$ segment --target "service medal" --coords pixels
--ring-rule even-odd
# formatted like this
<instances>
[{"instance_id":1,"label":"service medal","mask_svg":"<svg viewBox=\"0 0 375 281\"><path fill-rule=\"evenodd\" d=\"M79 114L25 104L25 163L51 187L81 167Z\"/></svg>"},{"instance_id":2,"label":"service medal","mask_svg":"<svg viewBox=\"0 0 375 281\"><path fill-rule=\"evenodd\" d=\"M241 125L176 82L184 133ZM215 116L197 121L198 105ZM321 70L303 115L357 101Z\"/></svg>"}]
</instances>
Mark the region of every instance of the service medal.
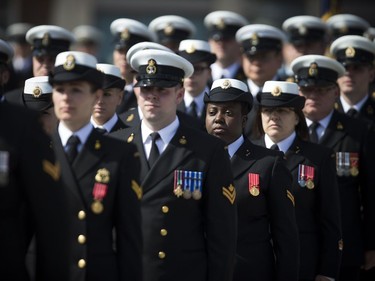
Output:
<instances>
[{"instance_id":1,"label":"service medal","mask_svg":"<svg viewBox=\"0 0 375 281\"><path fill-rule=\"evenodd\" d=\"M306 181L306 187L309 189L313 189L314 188L314 184L313 180L309 179Z\"/></svg>"},{"instance_id":2,"label":"service medal","mask_svg":"<svg viewBox=\"0 0 375 281\"><path fill-rule=\"evenodd\" d=\"M355 177L356 176L358 176L359 172L359 158L358 153L350 153L350 174Z\"/></svg>"},{"instance_id":3,"label":"service medal","mask_svg":"<svg viewBox=\"0 0 375 281\"><path fill-rule=\"evenodd\" d=\"M177 197L181 197L183 195L183 191L182 190L181 185L179 185L174 189L174 193Z\"/></svg>"},{"instance_id":4,"label":"service medal","mask_svg":"<svg viewBox=\"0 0 375 281\"><path fill-rule=\"evenodd\" d=\"M193 199L198 200L200 200L202 196L202 192L201 194L200 190L197 189L193 191L192 195Z\"/></svg>"},{"instance_id":5,"label":"service medal","mask_svg":"<svg viewBox=\"0 0 375 281\"><path fill-rule=\"evenodd\" d=\"M104 208L104 207L101 201L95 200L91 205L91 209L93 212L93 213L97 214L101 214L103 212Z\"/></svg>"},{"instance_id":6,"label":"service medal","mask_svg":"<svg viewBox=\"0 0 375 281\"><path fill-rule=\"evenodd\" d=\"M190 190L189 189L185 189L183 192L183 197L186 199L190 199L192 196L192 194Z\"/></svg>"},{"instance_id":7,"label":"service medal","mask_svg":"<svg viewBox=\"0 0 375 281\"><path fill-rule=\"evenodd\" d=\"M259 195L260 193L258 188L254 186L252 187L251 187L249 191L251 195L255 197Z\"/></svg>"},{"instance_id":8,"label":"service medal","mask_svg":"<svg viewBox=\"0 0 375 281\"><path fill-rule=\"evenodd\" d=\"M305 169L306 179L306 187L309 189L313 189L315 185L314 184L314 174L315 172L314 167L310 166L305 166L304 164Z\"/></svg>"},{"instance_id":9,"label":"service medal","mask_svg":"<svg viewBox=\"0 0 375 281\"><path fill-rule=\"evenodd\" d=\"M351 175L354 176L358 176L359 172L358 168L356 167L351 167L350 170Z\"/></svg>"},{"instance_id":10,"label":"service medal","mask_svg":"<svg viewBox=\"0 0 375 281\"><path fill-rule=\"evenodd\" d=\"M248 175L249 187L248 185L249 192L251 195L255 197L259 195L260 193L260 185L259 174L251 173L249 173Z\"/></svg>"}]
</instances>

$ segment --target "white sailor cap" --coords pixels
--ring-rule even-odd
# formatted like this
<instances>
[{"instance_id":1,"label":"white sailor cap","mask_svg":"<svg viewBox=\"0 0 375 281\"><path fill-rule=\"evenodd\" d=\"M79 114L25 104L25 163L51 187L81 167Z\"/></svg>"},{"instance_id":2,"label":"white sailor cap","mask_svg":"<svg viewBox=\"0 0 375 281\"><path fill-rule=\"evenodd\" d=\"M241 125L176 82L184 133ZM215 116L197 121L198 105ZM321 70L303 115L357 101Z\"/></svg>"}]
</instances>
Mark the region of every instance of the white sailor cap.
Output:
<instances>
[{"instance_id":1,"label":"white sailor cap","mask_svg":"<svg viewBox=\"0 0 375 281\"><path fill-rule=\"evenodd\" d=\"M282 28L288 36L289 42L296 45L309 43L310 42L314 42L326 39L328 28L327 24L320 18L318 17L307 15L299 15L301 16L296 16L289 18L282 23Z\"/></svg>"},{"instance_id":2,"label":"white sailor cap","mask_svg":"<svg viewBox=\"0 0 375 281\"><path fill-rule=\"evenodd\" d=\"M97 28L93 26L89 25L79 25L81 26L76 26L72 31L75 37L77 43L85 43L98 45L100 44L102 39L103 39L103 33Z\"/></svg>"},{"instance_id":3,"label":"white sailor cap","mask_svg":"<svg viewBox=\"0 0 375 281\"><path fill-rule=\"evenodd\" d=\"M292 82L278 81L266 81L262 89L262 93L256 97L261 106L272 107L291 107L300 110L304 107L305 102L305 98L299 95L299 88L297 84Z\"/></svg>"},{"instance_id":4,"label":"white sailor cap","mask_svg":"<svg viewBox=\"0 0 375 281\"><path fill-rule=\"evenodd\" d=\"M33 55L36 56L49 55L56 56L58 53L69 50L70 46L75 40L73 33L72 33L66 29L59 26L49 25L40 25L32 28L26 33L26 38L27 42L31 44L33 49Z\"/></svg>"},{"instance_id":5,"label":"white sailor cap","mask_svg":"<svg viewBox=\"0 0 375 281\"><path fill-rule=\"evenodd\" d=\"M211 52L211 48L208 42L203 40L198 40L188 39L180 42L179 49L177 53L179 55L183 57L192 63L192 64L200 62L206 62L210 65L216 61L216 56L215 54Z\"/></svg>"},{"instance_id":6,"label":"white sailor cap","mask_svg":"<svg viewBox=\"0 0 375 281\"><path fill-rule=\"evenodd\" d=\"M365 37L374 42L375 44L375 27L369 27L365 33Z\"/></svg>"},{"instance_id":7,"label":"white sailor cap","mask_svg":"<svg viewBox=\"0 0 375 281\"><path fill-rule=\"evenodd\" d=\"M204 20L204 24L209 32L209 37L215 40L231 39L234 38L236 33L239 28L248 24L248 20L241 15L237 13L230 11L223 11L219 10L221 11L216 11L212 12L205 16Z\"/></svg>"},{"instance_id":8,"label":"white sailor cap","mask_svg":"<svg viewBox=\"0 0 375 281\"><path fill-rule=\"evenodd\" d=\"M138 21L132 19L126 18L120 18L113 21L110 26L111 33L115 36L115 49L128 49L135 44L140 42L147 41L156 41L156 34L150 31L146 25Z\"/></svg>"},{"instance_id":9,"label":"white sailor cap","mask_svg":"<svg viewBox=\"0 0 375 281\"><path fill-rule=\"evenodd\" d=\"M356 35L347 35L341 37L337 39L331 44L330 51L336 58L338 61L344 65L351 64L373 64L375 57L375 43L362 36Z\"/></svg>"},{"instance_id":10,"label":"white sailor cap","mask_svg":"<svg viewBox=\"0 0 375 281\"><path fill-rule=\"evenodd\" d=\"M138 72L136 87L160 87L164 88L173 87L183 82L183 79L191 76L194 70L193 66L190 62L178 55L168 51L149 49L144 50L140 50L133 55L130 62L131 67Z\"/></svg>"},{"instance_id":11,"label":"white sailor cap","mask_svg":"<svg viewBox=\"0 0 375 281\"><path fill-rule=\"evenodd\" d=\"M0 63L7 63L13 58L14 52L14 51L11 45L5 41L0 39Z\"/></svg>"},{"instance_id":12,"label":"white sailor cap","mask_svg":"<svg viewBox=\"0 0 375 281\"><path fill-rule=\"evenodd\" d=\"M20 23L14 23L10 25L6 28L6 37L9 42L16 42L26 44L26 37L25 39L26 33L34 26L29 23L24 23L18 22Z\"/></svg>"},{"instance_id":13,"label":"white sailor cap","mask_svg":"<svg viewBox=\"0 0 375 281\"><path fill-rule=\"evenodd\" d=\"M104 74L103 89L115 88L124 89L126 83L124 79L122 77L120 69L116 66L111 64L101 63L100 64L96 64L97 70L101 71Z\"/></svg>"},{"instance_id":14,"label":"white sailor cap","mask_svg":"<svg viewBox=\"0 0 375 281\"><path fill-rule=\"evenodd\" d=\"M362 18L356 15L350 14L338 14L331 17L326 21L331 30L333 39L346 35L358 35L363 36L365 32L370 26L369 22Z\"/></svg>"},{"instance_id":15,"label":"white sailor cap","mask_svg":"<svg viewBox=\"0 0 375 281\"><path fill-rule=\"evenodd\" d=\"M131 57L137 52L141 50L151 49L158 50L162 50L167 51L173 53L173 51L167 47L158 43L145 41L146 42L141 42L134 45L127 51L126 55L126 59L129 63L131 61Z\"/></svg>"},{"instance_id":16,"label":"white sailor cap","mask_svg":"<svg viewBox=\"0 0 375 281\"><path fill-rule=\"evenodd\" d=\"M41 111L45 110L53 106L52 95L52 87L49 83L49 79L48 76L39 76L37 77L33 77L26 80L25 81L24 89L23 94L23 102L26 107L34 110Z\"/></svg>"},{"instance_id":17,"label":"white sailor cap","mask_svg":"<svg viewBox=\"0 0 375 281\"><path fill-rule=\"evenodd\" d=\"M154 19L149 23L148 28L156 34L159 42L164 43L171 41L175 41L179 42L182 40L192 37L196 33L196 28L194 24L189 20L183 17L175 15L163 15L165 16L158 17Z\"/></svg>"},{"instance_id":18,"label":"white sailor cap","mask_svg":"<svg viewBox=\"0 0 375 281\"><path fill-rule=\"evenodd\" d=\"M333 59L325 56L319 55L306 55L299 57L292 61L291 67L295 75L296 83L300 86L304 87L311 86L320 86L322 87L331 85L336 84L336 80L345 73L345 69L340 63Z\"/></svg>"},{"instance_id":19,"label":"white sailor cap","mask_svg":"<svg viewBox=\"0 0 375 281\"><path fill-rule=\"evenodd\" d=\"M99 88L102 88L103 76L102 72L98 71L96 67L97 59L92 55L84 52L72 51L66 51L58 54L56 58L53 73L50 75L49 80L50 84L68 82L75 81L79 81L83 80L91 83Z\"/></svg>"},{"instance_id":20,"label":"white sailor cap","mask_svg":"<svg viewBox=\"0 0 375 281\"><path fill-rule=\"evenodd\" d=\"M214 102L212 103L233 102L242 102L248 104L248 111L250 111L253 103L253 97L250 92L247 85L243 82L239 80L235 79L230 79L224 78L226 79L220 79L213 81L211 88L209 93L205 93L204 102L207 103Z\"/></svg>"},{"instance_id":21,"label":"white sailor cap","mask_svg":"<svg viewBox=\"0 0 375 281\"><path fill-rule=\"evenodd\" d=\"M244 52L249 55L255 55L258 51L277 50L281 50L283 42L287 41L285 33L281 30L275 27L269 25L261 24L253 24L251 25L247 25L239 29L236 34L236 38L237 42L241 44Z\"/></svg>"}]
</instances>

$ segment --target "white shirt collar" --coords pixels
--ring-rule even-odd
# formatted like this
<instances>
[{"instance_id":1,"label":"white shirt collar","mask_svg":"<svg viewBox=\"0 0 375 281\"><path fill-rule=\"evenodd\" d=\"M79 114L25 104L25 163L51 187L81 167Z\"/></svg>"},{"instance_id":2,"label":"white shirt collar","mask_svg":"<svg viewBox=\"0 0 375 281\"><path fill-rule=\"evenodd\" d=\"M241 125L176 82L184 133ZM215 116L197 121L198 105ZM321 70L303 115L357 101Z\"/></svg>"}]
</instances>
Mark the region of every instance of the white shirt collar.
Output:
<instances>
[{"instance_id":1,"label":"white shirt collar","mask_svg":"<svg viewBox=\"0 0 375 281\"><path fill-rule=\"evenodd\" d=\"M187 109L194 100L197 106L197 113L199 117L201 116L204 108L204 97L205 93L209 91L208 87L207 86L204 91L196 97L192 97L188 92L185 92L184 96L184 100L185 106Z\"/></svg>"},{"instance_id":2,"label":"white shirt collar","mask_svg":"<svg viewBox=\"0 0 375 281\"><path fill-rule=\"evenodd\" d=\"M68 139L74 134L75 135L80 139L80 143L78 146L78 151L80 151L87 140L93 128L93 126L90 122L77 131L76 132L72 132L71 130L67 128L63 122L60 122L58 126L58 131L63 147L66 147Z\"/></svg>"},{"instance_id":3,"label":"white shirt collar","mask_svg":"<svg viewBox=\"0 0 375 281\"><path fill-rule=\"evenodd\" d=\"M344 111L346 113L352 108L357 109L355 110L360 111L365 102L366 102L368 98L367 94L365 97L360 100L357 104L353 105L349 105L342 96L340 96L340 100Z\"/></svg>"},{"instance_id":4,"label":"white shirt collar","mask_svg":"<svg viewBox=\"0 0 375 281\"><path fill-rule=\"evenodd\" d=\"M293 131L292 134L283 140L277 143L276 143L279 148L279 150L285 153L286 153L291 146L295 139L296 135L295 131ZM268 149L270 149L273 144L275 144L266 133L264 137L265 139L265 144Z\"/></svg>"},{"instance_id":5,"label":"white shirt collar","mask_svg":"<svg viewBox=\"0 0 375 281\"><path fill-rule=\"evenodd\" d=\"M215 63L211 64L212 78L214 80L221 79L223 75L226 78L233 78L238 70L241 66L242 65L238 62L236 62L232 64L225 68L220 67L217 63Z\"/></svg>"},{"instance_id":6,"label":"white shirt collar","mask_svg":"<svg viewBox=\"0 0 375 281\"><path fill-rule=\"evenodd\" d=\"M317 132L318 138L321 139L321 138L324 134L333 114L334 111L332 110L327 116L322 119L318 121L320 125L316 130ZM307 118L306 119L307 127L308 127L314 122Z\"/></svg>"},{"instance_id":7,"label":"white shirt collar","mask_svg":"<svg viewBox=\"0 0 375 281\"><path fill-rule=\"evenodd\" d=\"M156 141L160 154L162 153L170 142L174 135L175 135L180 123L178 117L176 116L175 120L170 124L162 129L158 131L160 138ZM146 154L148 156L150 152L151 148L151 139L150 135L153 131L149 128L146 126L144 122L142 122L141 125L141 130L142 138Z\"/></svg>"},{"instance_id":8,"label":"white shirt collar","mask_svg":"<svg viewBox=\"0 0 375 281\"><path fill-rule=\"evenodd\" d=\"M118 120L118 117L116 113L107 121L107 122L102 125L98 125L95 121L91 115L91 122L94 127L94 128L98 128L97 127L106 129L107 132L110 132Z\"/></svg>"},{"instance_id":9,"label":"white shirt collar","mask_svg":"<svg viewBox=\"0 0 375 281\"><path fill-rule=\"evenodd\" d=\"M237 140L228 145L228 146L227 150L230 157L231 159L233 156L239 148L244 142L244 138L242 134Z\"/></svg>"}]
</instances>

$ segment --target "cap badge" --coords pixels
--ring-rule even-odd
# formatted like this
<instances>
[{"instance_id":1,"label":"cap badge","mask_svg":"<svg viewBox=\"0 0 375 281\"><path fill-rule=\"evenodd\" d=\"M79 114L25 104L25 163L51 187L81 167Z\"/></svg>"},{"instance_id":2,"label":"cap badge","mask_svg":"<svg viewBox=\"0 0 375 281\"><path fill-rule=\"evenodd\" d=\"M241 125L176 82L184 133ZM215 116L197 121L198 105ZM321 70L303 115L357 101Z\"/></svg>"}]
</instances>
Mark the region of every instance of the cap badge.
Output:
<instances>
[{"instance_id":1,"label":"cap badge","mask_svg":"<svg viewBox=\"0 0 375 281\"><path fill-rule=\"evenodd\" d=\"M302 25L300 27L299 25L298 32L300 35L306 35L307 34L307 30L306 26Z\"/></svg>"},{"instance_id":2,"label":"cap badge","mask_svg":"<svg viewBox=\"0 0 375 281\"><path fill-rule=\"evenodd\" d=\"M231 87L231 85L230 81L226 79L226 80L223 81L221 85L222 90L223 89L227 89Z\"/></svg>"},{"instance_id":3,"label":"cap badge","mask_svg":"<svg viewBox=\"0 0 375 281\"><path fill-rule=\"evenodd\" d=\"M352 47L348 47L345 51L345 53L346 57L351 58L353 58L355 56L355 52L356 53L354 48Z\"/></svg>"},{"instance_id":4,"label":"cap badge","mask_svg":"<svg viewBox=\"0 0 375 281\"><path fill-rule=\"evenodd\" d=\"M259 39L257 33L254 33L251 38L250 41L252 45L258 45L259 43Z\"/></svg>"},{"instance_id":5,"label":"cap badge","mask_svg":"<svg viewBox=\"0 0 375 281\"><path fill-rule=\"evenodd\" d=\"M216 24L217 28L221 30L225 29L226 25L224 19L222 18L220 18L218 22Z\"/></svg>"},{"instance_id":6,"label":"cap badge","mask_svg":"<svg viewBox=\"0 0 375 281\"><path fill-rule=\"evenodd\" d=\"M282 92L281 88L278 86L277 86L273 88L271 92L272 95L278 97L276 96L280 96Z\"/></svg>"},{"instance_id":7,"label":"cap badge","mask_svg":"<svg viewBox=\"0 0 375 281\"><path fill-rule=\"evenodd\" d=\"M186 52L190 54L195 52L196 50L195 46L193 45L195 44L193 44L189 45L186 49Z\"/></svg>"},{"instance_id":8,"label":"cap badge","mask_svg":"<svg viewBox=\"0 0 375 281\"><path fill-rule=\"evenodd\" d=\"M34 98L39 98L42 94L43 93L41 88L38 86L37 86L33 89L33 93L32 93Z\"/></svg>"},{"instance_id":9,"label":"cap badge","mask_svg":"<svg viewBox=\"0 0 375 281\"><path fill-rule=\"evenodd\" d=\"M168 36L172 35L174 32L174 26L173 28L172 24L169 23L169 25L168 23L164 29L164 34Z\"/></svg>"},{"instance_id":10,"label":"cap badge","mask_svg":"<svg viewBox=\"0 0 375 281\"><path fill-rule=\"evenodd\" d=\"M126 28L121 32L120 37L122 40L128 40L130 36L130 33L128 29Z\"/></svg>"},{"instance_id":11,"label":"cap badge","mask_svg":"<svg viewBox=\"0 0 375 281\"><path fill-rule=\"evenodd\" d=\"M152 59L151 58L148 62L148 65L146 69L147 74L155 74L157 70L156 65L156 61Z\"/></svg>"},{"instance_id":12,"label":"cap badge","mask_svg":"<svg viewBox=\"0 0 375 281\"><path fill-rule=\"evenodd\" d=\"M44 33L42 40L42 45L44 46L48 46L50 43L50 34L48 33Z\"/></svg>"},{"instance_id":13,"label":"cap badge","mask_svg":"<svg viewBox=\"0 0 375 281\"><path fill-rule=\"evenodd\" d=\"M312 63L310 66L309 70L308 71L309 76L313 77L318 75L318 65L316 63Z\"/></svg>"},{"instance_id":14,"label":"cap badge","mask_svg":"<svg viewBox=\"0 0 375 281\"><path fill-rule=\"evenodd\" d=\"M73 55L69 54L66 58L66 60L64 64L63 65L64 69L68 71L72 70L73 68L74 70L75 64L75 57Z\"/></svg>"}]
</instances>

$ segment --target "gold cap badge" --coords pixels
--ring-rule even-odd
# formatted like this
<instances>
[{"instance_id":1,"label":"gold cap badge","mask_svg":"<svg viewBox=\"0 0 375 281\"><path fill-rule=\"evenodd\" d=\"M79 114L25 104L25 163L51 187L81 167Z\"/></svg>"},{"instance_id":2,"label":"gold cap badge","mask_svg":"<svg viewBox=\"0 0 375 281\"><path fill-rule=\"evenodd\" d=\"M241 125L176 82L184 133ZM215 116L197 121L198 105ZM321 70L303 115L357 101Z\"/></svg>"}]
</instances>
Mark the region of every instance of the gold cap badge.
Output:
<instances>
[{"instance_id":1,"label":"gold cap badge","mask_svg":"<svg viewBox=\"0 0 375 281\"><path fill-rule=\"evenodd\" d=\"M195 44L193 44L189 45L186 49L186 52L190 54L195 52L196 50L195 46L193 45Z\"/></svg>"},{"instance_id":2,"label":"gold cap badge","mask_svg":"<svg viewBox=\"0 0 375 281\"><path fill-rule=\"evenodd\" d=\"M169 36L173 34L175 30L173 26L171 25L173 24L168 23L170 24L167 24L163 31L164 31L164 34L168 36Z\"/></svg>"},{"instance_id":3,"label":"gold cap badge","mask_svg":"<svg viewBox=\"0 0 375 281\"><path fill-rule=\"evenodd\" d=\"M308 71L309 76L312 76L313 77L318 75L318 65L316 63L312 63L310 66L309 70Z\"/></svg>"},{"instance_id":4,"label":"gold cap badge","mask_svg":"<svg viewBox=\"0 0 375 281\"><path fill-rule=\"evenodd\" d=\"M349 58L351 58L355 56L355 52L356 53L354 48L352 47L348 47L345 51L345 56Z\"/></svg>"},{"instance_id":5,"label":"gold cap badge","mask_svg":"<svg viewBox=\"0 0 375 281\"><path fill-rule=\"evenodd\" d=\"M253 33L253 34L250 40L251 44L254 45L254 46L259 44L259 38L257 34L258 33Z\"/></svg>"},{"instance_id":6,"label":"gold cap badge","mask_svg":"<svg viewBox=\"0 0 375 281\"><path fill-rule=\"evenodd\" d=\"M44 33L42 40L42 45L44 46L48 46L50 43L50 34L48 33Z\"/></svg>"},{"instance_id":7,"label":"gold cap badge","mask_svg":"<svg viewBox=\"0 0 375 281\"><path fill-rule=\"evenodd\" d=\"M35 98L39 98L42 94L43 93L41 88L38 86L36 86L33 90L33 97Z\"/></svg>"},{"instance_id":8,"label":"gold cap badge","mask_svg":"<svg viewBox=\"0 0 375 281\"><path fill-rule=\"evenodd\" d=\"M220 20L216 23L216 26L217 28L222 30L225 29L226 25L224 19L220 18L222 19L218 19Z\"/></svg>"},{"instance_id":9,"label":"gold cap badge","mask_svg":"<svg viewBox=\"0 0 375 281\"><path fill-rule=\"evenodd\" d=\"M306 35L307 34L307 30L306 26L302 25L300 27L299 25L298 32L300 35Z\"/></svg>"},{"instance_id":10,"label":"gold cap badge","mask_svg":"<svg viewBox=\"0 0 375 281\"><path fill-rule=\"evenodd\" d=\"M128 40L130 38L130 34L129 29L126 28L121 32L120 37L122 40Z\"/></svg>"},{"instance_id":11,"label":"gold cap badge","mask_svg":"<svg viewBox=\"0 0 375 281\"><path fill-rule=\"evenodd\" d=\"M179 139L179 143L183 145L185 145L187 142L186 138L187 137L183 136Z\"/></svg>"},{"instance_id":12,"label":"gold cap badge","mask_svg":"<svg viewBox=\"0 0 375 281\"><path fill-rule=\"evenodd\" d=\"M231 85L230 81L226 79L226 80L223 81L221 85L222 90L223 89L227 89L231 87Z\"/></svg>"},{"instance_id":13,"label":"gold cap badge","mask_svg":"<svg viewBox=\"0 0 375 281\"><path fill-rule=\"evenodd\" d=\"M278 97L276 96L280 96L282 93L282 91L280 87L278 86L277 86L273 88L271 92L272 95Z\"/></svg>"},{"instance_id":14,"label":"gold cap badge","mask_svg":"<svg viewBox=\"0 0 375 281\"><path fill-rule=\"evenodd\" d=\"M68 71L72 70L73 68L74 70L75 64L75 57L73 55L69 54L66 58L66 60L63 66L64 69Z\"/></svg>"},{"instance_id":15,"label":"gold cap badge","mask_svg":"<svg viewBox=\"0 0 375 281\"><path fill-rule=\"evenodd\" d=\"M154 59L150 59L148 62L148 67L147 65L146 70L147 74L155 74L157 70L156 63L156 61Z\"/></svg>"}]
</instances>

